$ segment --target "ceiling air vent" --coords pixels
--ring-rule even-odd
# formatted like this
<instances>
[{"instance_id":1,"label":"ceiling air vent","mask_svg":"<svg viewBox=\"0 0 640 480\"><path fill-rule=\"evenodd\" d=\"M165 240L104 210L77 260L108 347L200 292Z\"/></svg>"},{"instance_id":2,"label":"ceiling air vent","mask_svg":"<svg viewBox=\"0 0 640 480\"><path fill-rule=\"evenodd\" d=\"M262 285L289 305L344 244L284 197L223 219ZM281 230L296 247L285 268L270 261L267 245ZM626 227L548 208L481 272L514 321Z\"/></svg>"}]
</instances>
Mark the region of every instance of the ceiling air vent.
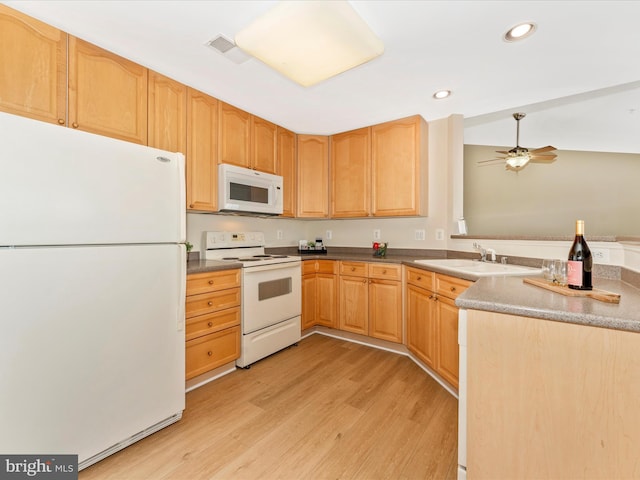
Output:
<instances>
[{"instance_id":1,"label":"ceiling air vent","mask_svg":"<svg viewBox=\"0 0 640 480\"><path fill-rule=\"evenodd\" d=\"M235 45L235 43L222 35L219 35L205 44L207 46L237 64L243 63L252 58Z\"/></svg>"}]
</instances>

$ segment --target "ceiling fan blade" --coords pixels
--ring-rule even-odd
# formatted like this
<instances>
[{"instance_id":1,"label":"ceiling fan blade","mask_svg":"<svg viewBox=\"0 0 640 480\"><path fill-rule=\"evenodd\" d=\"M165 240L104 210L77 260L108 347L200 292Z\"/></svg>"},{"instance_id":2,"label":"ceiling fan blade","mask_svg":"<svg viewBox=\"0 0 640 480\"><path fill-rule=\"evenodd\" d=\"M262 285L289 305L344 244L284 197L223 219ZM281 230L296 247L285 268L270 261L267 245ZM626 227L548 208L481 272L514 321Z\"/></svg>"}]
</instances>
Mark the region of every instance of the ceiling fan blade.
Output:
<instances>
[{"instance_id":1,"label":"ceiling fan blade","mask_svg":"<svg viewBox=\"0 0 640 480\"><path fill-rule=\"evenodd\" d=\"M495 159L493 160L489 160L481 161L477 162L479 167L486 166L496 165L500 164L501 165L505 163L503 159Z\"/></svg>"},{"instance_id":2,"label":"ceiling fan blade","mask_svg":"<svg viewBox=\"0 0 640 480\"><path fill-rule=\"evenodd\" d=\"M493 159L481 160L476 163L479 163L496 162L503 162L506 160L503 158L495 158Z\"/></svg>"},{"instance_id":3,"label":"ceiling fan blade","mask_svg":"<svg viewBox=\"0 0 640 480\"><path fill-rule=\"evenodd\" d=\"M503 155L508 155L509 153L509 151L496 151L496 153L505 154Z\"/></svg>"},{"instance_id":4,"label":"ceiling fan blade","mask_svg":"<svg viewBox=\"0 0 640 480\"><path fill-rule=\"evenodd\" d=\"M531 159L549 160L553 160L558 157L557 156L556 154L543 154L539 155L531 155Z\"/></svg>"},{"instance_id":5,"label":"ceiling fan blade","mask_svg":"<svg viewBox=\"0 0 640 480\"><path fill-rule=\"evenodd\" d=\"M539 148L531 150L530 149L530 153L535 154L539 153L543 153L552 151L556 150L556 148L552 146L548 146Z\"/></svg>"}]
</instances>

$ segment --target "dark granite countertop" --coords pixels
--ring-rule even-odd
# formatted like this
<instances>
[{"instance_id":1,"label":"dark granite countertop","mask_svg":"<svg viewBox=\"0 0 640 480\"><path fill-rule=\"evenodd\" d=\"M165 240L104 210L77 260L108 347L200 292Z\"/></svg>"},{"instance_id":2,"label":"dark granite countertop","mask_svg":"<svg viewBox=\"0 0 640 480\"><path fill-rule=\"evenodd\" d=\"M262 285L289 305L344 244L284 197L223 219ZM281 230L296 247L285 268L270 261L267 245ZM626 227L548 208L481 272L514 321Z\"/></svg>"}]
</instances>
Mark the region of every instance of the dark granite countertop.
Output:
<instances>
[{"instance_id":1,"label":"dark granite countertop","mask_svg":"<svg viewBox=\"0 0 640 480\"><path fill-rule=\"evenodd\" d=\"M211 260L191 260L187 262L187 274L191 274L215 271L241 268L242 264L238 262L221 261Z\"/></svg>"},{"instance_id":2,"label":"dark granite countertop","mask_svg":"<svg viewBox=\"0 0 640 480\"><path fill-rule=\"evenodd\" d=\"M598 278L594 278L594 287L599 289L621 294L620 304L613 304L582 297L570 297L522 282L524 277L508 276L493 276L480 279L459 296L456 301L456 305L461 308L480 310L600 327L635 332L640 332L640 289L620 280Z\"/></svg>"},{"instance_id":3,"label":"dark granite countertop","mask_svg":"<svg viewBox=\"0 0 640 480\"><path fill-rule=\"evenodd\" d=\"M435 267L428 267L413 262L418 259L457 258L474 258L478 255L459 255L455 252L435 250L424 251L416 250L403 250L389 251L386 257L374 257L369 248L331 248L327 254L306 254L300 255L303 261L322 259L351 261L396 263L454 276L476 282L456 299L456 305L461 308L481 310L622 330L640 332L640 274L623 269L621 277L619 267L601 266L600 271L607 274L614 269L614 274L610 278L598 277L594 278L594 287L621 294L620 304L611 304L587 298L566 296L524 283L522 276L500 276L480 277L473 275L457 274ZM192 260L187 263L187 274L238 268L242 268L240 263L207 260ZM281 248L267 249L267 252L298 255L296 248ZM539 267L539 259L518 259L512 263Z\"/></svg>"}]
</instances>

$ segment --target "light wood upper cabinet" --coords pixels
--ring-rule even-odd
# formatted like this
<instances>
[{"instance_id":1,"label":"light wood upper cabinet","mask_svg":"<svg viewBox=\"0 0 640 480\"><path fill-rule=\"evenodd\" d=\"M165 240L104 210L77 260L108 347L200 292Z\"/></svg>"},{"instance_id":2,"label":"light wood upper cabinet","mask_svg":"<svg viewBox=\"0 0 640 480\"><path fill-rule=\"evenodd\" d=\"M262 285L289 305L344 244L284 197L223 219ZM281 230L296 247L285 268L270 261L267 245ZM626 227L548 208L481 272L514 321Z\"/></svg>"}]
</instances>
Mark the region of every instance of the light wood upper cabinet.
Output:
<instances>
[{"instance_id":1,"label":"light wood upper cabinet","mask_svg":"<svg viewBox=\"0 0 640 480\"><path fill-rule=\"evenodd\" d=\"M372 152L372 215L377 216L404 216L427 215L428 155L428 136L427 123L419 115L371 126Z\"/></svg>"},{"instance_id":2,"label":"light wood upper cabinet","mask_svg":"<svg viewBox=\"0 0 640 480\"><path fill-rule=\"evenodd\" d=\"M217 211L217 170L218 164L217 160L218 104L216 99L205 94L189 88L187 99L187 143L186 168L187 208L191 210L208 211Z\"/></svg>"},{"instance_id":3,"label":"light wood upper cabinet","mask_svg":"<svg viewBox=\"0 0 640 480\"><path fill-rule=\"evenodd\" d=\"M251 115L251 168L264 172L274 174L278 173L277 143L278 137L277 127L276 125L261 118Z\"/></svg>"},{"instance_id":4,"label":"light wood upper cabinet","mask_svg":"<svg viewBox=\"0 0 640 480\"><path fill-rule=\"evenodd\" d=\"M329 137L314 135L297 135L298 179L298 190L297 217L311 217L324 218L328 216L329 160Z\"/></svg>"},{"instance_id":5,"label":"light wood upper cabinet","mask_svg":"<svg viewBox=\"0 0 640 480\"><path fill-rule=\"evenodd\" d=\"M187 130L187 86L153 71L149 71L148 84L148 145L159 149L186 154Z\"/></svg>"},{"instance_id":6,"label":"light wood upper cabinet","mask_svg":"<svg viewBox=\"0 0 640 480\"><path fill-rule=\"evenodd\" d=\"M66 124L66 106L67 76L66 72L67 34L59 30L10 8L0 3L0 110L6 112L32 118L37 120L64 125Z\"/></svg>"},{"instance_id":7,"label":"light wood upper cabinet","mask_svg":"<svg viewBox=\"0 0 640 480\"><path fill-rule=\"evenodd\" d=\"M345 217L368 217L371 212L371 183L370 126L356 130L333 135L331 139L331 216L336 218Z\"/></svg>"},{"instance_id":8,"label":"light wood upper cabinet","mask_svg":"<svg viewBox=\"0 0 640 480\"><path fill-rule=\"evenodd\" d=\"M148 73L147 69L137 64L75 37L69 35L69 127L140 144L147 144L147 107Z\"/></svg>"},{"instance_id":9,"label":"light wood upper cabinet","mask_svg":"<svg viewBox=\"0 0 640 480\"><path fill-rule=\"evenodd\" d=\"M277 127L277 173L283 177L283 212L282 216L290 217L294 217L296 212L297 187L296 166L296 137L294 133L281 127Z\"/></svg>"},{"instance_id":10,"label":"light wood upper cabinet","mask_svg":"<svg viewBox=\"0 0 640 480\"><path fill-rule=\"evenodd\" d=\"M219 141L218 152L218 163L222 163L235 165L247 168L251 168L250 146L251 144L251 114L233 106L220 101L219 104L219 118L218 137Z\"/></svg>"}]
</instances>

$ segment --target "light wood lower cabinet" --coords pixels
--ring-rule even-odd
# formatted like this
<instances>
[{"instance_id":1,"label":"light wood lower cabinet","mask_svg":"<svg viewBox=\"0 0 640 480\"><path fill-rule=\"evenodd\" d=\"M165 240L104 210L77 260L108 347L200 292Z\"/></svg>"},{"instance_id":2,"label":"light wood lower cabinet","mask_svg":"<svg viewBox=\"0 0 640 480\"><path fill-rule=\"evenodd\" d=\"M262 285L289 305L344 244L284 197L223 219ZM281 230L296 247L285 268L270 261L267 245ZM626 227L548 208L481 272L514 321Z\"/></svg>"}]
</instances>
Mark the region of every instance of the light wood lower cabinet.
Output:
<instances>
[{"instance_id":1,"label":"light wood lower cabinet","mask_svg":"<svg viewBox=\"0 0 640 480\"><path fill-rule=\"evenodd\" d=\"M241 310L240 269L191 274L187 277L186 315L186 379L189 379L237 359L240 355L240 332Z\"/></svg>"},{"instance_id":2,"label":"light wood lower cabinet","mask_svg":"<svg viewBox=\"0 0 640 480\"><path fill-rule=\"evenodd\" d=\"M638 447L640 443L640 413L638 407L640 400L640 333L482 311L467 310L467 364L466 427L467 478L516 479L575 479L580 478L629 479L638 477Z\"/></svg>"},{"instance_id":3,"label":"light wood lower cabinet","mask_svg":"<svg viewBox=\"0 0 640 480\"><path fill-rule=\"evenodd\" d=\"M337 262L330 260L308 260L303 262L302 273L302 330L316 325L320 325L332 328L338 328L338 301L337 297L338 289Z\"/></svg>"},{"instance_id":4,"label":"light wood lower cabinet","mask_svg":"<svg viewBox=\"0 0 640 480\"><path fill-rule=\"evenodd\" d=\"M389 341L401 343L403 334L402 323L402 299L401 266L395 264L341 261L339 291L340 302L339 317L339 329Z\"/></svg>"},{"instance_id":5,"label":"light wood lower cabinet","mask_svg":"<svg viewBox=\"0 0 640 480\"><path fill-rule=\"evenodd\" d=\"M407 329L407 346L409 350L457 390L459 378L458 317L459 310L455 305L455 298L467 288L472 282L449 276L407 266L405 275L407 286L407 293L405 302Z\"/></svg>"}]
</instances>

